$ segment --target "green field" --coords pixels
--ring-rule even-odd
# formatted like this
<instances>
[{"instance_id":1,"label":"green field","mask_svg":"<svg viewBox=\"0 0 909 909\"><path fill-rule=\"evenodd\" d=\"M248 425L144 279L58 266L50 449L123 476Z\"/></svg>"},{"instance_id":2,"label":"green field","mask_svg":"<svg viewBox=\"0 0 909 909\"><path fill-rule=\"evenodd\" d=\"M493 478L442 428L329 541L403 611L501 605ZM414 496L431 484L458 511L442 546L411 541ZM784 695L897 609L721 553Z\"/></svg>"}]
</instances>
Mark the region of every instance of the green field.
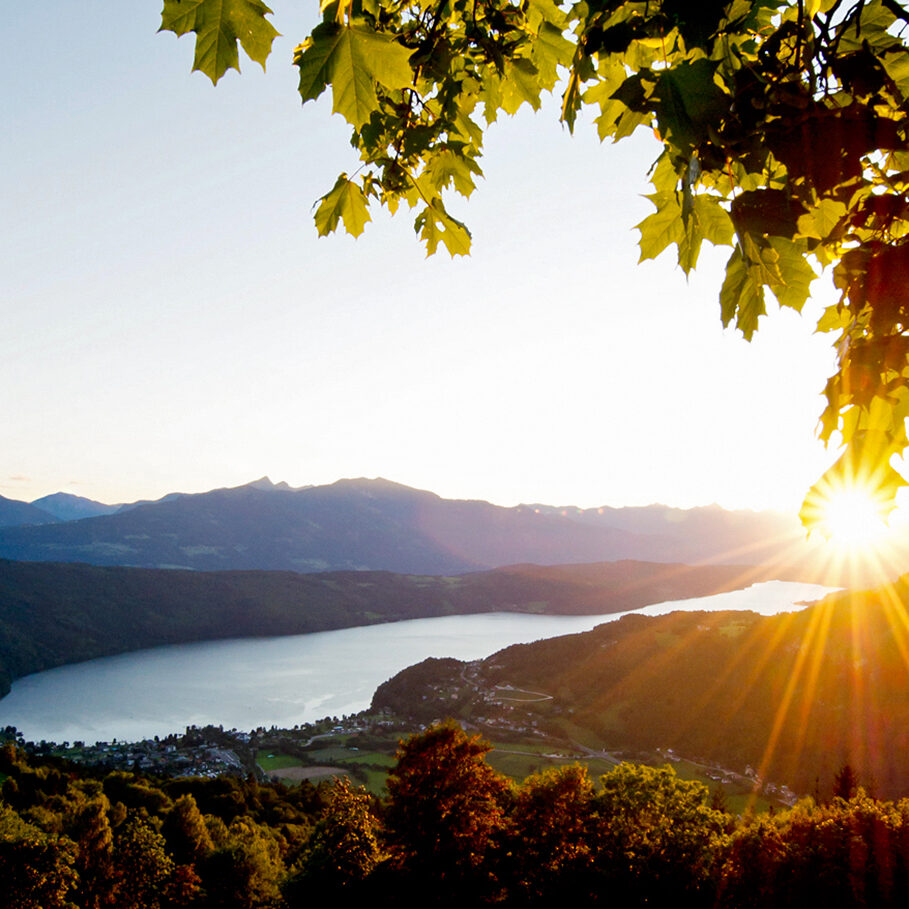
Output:
<instances>
[{"instance_id":1,"label":"green field","mask_svg":"<svg viewBox=\"0 0 909 909\"><path fill-rule=\"evenodd\" d=\"M304 762L297 757L279 752L267 750L261 750L257 753L256 760L260 767L266 772L292 767L301 766Z\"/></svg>"},{"instance_id":2,"label":"green field","mask_svg":"<svg viewBox=\"0 0 909 909\"><path fill-rule=\"evenodd\" d=\"M370 792L379 795L384 793L387 773L394 765L393 742L386 743L373 737L358 747L357 742L362 740L358 734L338 734L316 740L316 747L306 748L306 761L276 749L261 749L257 755L257 763L267 772L309 764L337 767L339 773L349 773L356 783L365 785ZM608 758L588 757L572 753L568 746L534 739L522 741L517 734L512 740L496 737L492 742L493 747L486 759L495 770L519 783L532 774L551 768L577 763L587 766L590 778L595 782L615 766ZM748 785L733 783L722 784L708 778L705 767L683 760L670 764L680 778L702 782L712 793L720 792L725 807L732 813L741 814L748 810L760 813L768 810L772 804L763 797L754 799ZM589 731L563 718L558 721L565 734L593 749L602 749L604 743ZM635 759L657 766L667 763L656 756L635 755ZM565 755L553 758L547 755Z\"/></svg>"},{"instance_id":3,"label":"green field","mask_svg":"<svg viewBox=\"0 0 909 909\"><path fill-rule=\"evenodd\" d=\"M494 769L518 782L522 782L528 775L554 767L560 767L575 763L586 765L590 776L594 780L611 769L614 765L606 760L598 758L588 759L580 759L576 757L549 758L529 750L523 752L521 746L513 747L513 753L494 750L487 755L488 762Z\"/></svg>"}]
</instances>

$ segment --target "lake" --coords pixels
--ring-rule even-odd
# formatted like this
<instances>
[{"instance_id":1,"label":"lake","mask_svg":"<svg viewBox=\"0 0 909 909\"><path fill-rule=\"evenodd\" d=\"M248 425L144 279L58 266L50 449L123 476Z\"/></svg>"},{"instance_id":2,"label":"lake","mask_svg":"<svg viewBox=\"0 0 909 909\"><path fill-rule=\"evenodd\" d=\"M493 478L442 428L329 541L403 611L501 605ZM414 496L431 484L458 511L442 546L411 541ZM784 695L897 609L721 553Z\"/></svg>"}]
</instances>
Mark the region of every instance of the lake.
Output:
<instances>
[{"instance_id":1,"label":"lake","mask_svg":"<svg viewBox=\"0 0 909 909\"><path fill-rule=\"evenodd\" d=\"M185 726L211 724L244 730L262 726L288 727L322 718L357 712L369 706L376 687L402 669L430 656L477 660L509 645L587 630L628 613L599 616L548 616L502 613L413 620L287 637L237 639L162 647L70 665L24 677L13 684L11 693L0 702L0 726L14 725L33 741L133 741L184 730ZM654 616L677 610L750 610L766 615L798 609L806 601L819 599L832 589L812 584L771 581L733 592L653 605L633 612Z\"/></svg>"}]
</instances>

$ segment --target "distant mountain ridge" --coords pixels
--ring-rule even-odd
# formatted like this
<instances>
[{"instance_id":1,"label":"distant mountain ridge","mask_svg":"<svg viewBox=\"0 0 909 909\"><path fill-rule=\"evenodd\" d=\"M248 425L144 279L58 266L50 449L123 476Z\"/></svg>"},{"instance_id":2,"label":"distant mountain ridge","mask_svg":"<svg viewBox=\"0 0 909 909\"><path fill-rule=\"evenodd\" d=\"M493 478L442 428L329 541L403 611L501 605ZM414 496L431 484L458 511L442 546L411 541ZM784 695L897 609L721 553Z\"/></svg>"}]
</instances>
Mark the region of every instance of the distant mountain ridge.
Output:
<instances>
[{"instance_id":1,"label":"distant mountain ridge","mask_svg":"<svg viewBox=\"0 0 909 909\"><path fill-rule=\"evenodd\" d=\"M0 496L0 528L23 525L35 525L53 523L58 520L54 515L47 511L28 503L10 499Z\"/></svg>"},{"instance_id":2,"label":"distant mountain ridge","mask_svg":"<svg viewBox=\"0 0 909 909\"><path fill-rule=\"evenodd\" d=\"M34 500L31 504L36 507L48 512L60 521L78 520L83 518L114 513L122 506L118 505L109 505L86 498L63 492L59 492Z\"/></svg>"},{"instance_id":3,"label":"distant mountain ridge","mask_svg":"<svg viewBox=\"0 0 909 909\"><path fill-rule=\"evenodd\" d=\"M120 506L116 512L49 525L0 528L0 557L9 559L201 570L287 570L306 572L341 570L387 570L401 573L444 574L479 570L519 563L556 564L613 561L621 559L698 564L776 564L806 579L840 584L841 579L819 568L817 544L806 544L797 519L771 513L729 512L717 507L683 510L664 507L582 509L531 504L507 508L476 500L452 500L383 479L343 479L329 485L295 488L263 478L246 485L196 494L172 494L156 501Z\"/></svg>"}]
</instances>

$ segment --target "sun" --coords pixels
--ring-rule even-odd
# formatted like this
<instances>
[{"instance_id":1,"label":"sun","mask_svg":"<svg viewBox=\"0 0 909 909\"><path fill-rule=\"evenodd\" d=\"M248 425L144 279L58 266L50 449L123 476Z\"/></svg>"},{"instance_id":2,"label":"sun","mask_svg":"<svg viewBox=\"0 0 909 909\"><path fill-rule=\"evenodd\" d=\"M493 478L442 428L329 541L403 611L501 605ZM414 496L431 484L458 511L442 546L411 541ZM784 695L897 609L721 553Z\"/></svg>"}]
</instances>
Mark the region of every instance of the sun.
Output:
<instances>
[{"instance_id":1,"label":"sun","mask_svg":"<svg viewBox=\"0 0 909 909\"><path fill-rule=\"evenodd\" d=\"M858 486L833 491L823 506L822 526L833 543L848 549L858 549L870 547L883 538L888 530L882 504L874 494L867 489Z\"/></svg>"}]
</instances>

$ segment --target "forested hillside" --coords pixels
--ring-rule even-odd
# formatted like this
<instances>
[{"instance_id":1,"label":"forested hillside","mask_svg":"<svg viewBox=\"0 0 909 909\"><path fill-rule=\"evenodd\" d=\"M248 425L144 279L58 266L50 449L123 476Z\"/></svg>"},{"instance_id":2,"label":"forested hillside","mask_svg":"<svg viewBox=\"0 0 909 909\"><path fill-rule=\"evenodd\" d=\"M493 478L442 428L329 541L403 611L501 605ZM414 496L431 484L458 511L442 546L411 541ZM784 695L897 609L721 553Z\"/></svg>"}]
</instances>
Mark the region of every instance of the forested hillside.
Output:
<instances>
[{"instance_id":1,"label":"forested hillside","mask_svg":"<svg viewBox=\"0 0 909 909\"><path fill-rule=\"evenodd\" d=\"M668 749L715 762L741 773L748 764L758 776L791 786L798 793L814 793L818 780L830 780L838 767L848 762L878 795L901 796L909 793L909 764L897 758L909 750L909 590L903 581L881 589L833 595L804 611L764 618L751 613L680 612L657 618L632 615L585 633L514 646L470 666L477 692L460 688L463 716L491 710L481 694L505 683L553 696L538 706L540 717L570 717L572 722L593 732L611 748ZM418 671L407 670L378 690L374 705L404 709L419 702L425 716L452 710L452 685L458 686L463 665L427 664Z\"/></svg>"},{"instance_id":2,"label":"forested hillside","mask_svg":"<svg viewBox=\"0 0 909 909\"><path fill-rule=\"evenodd\" d=\"M13 679L57 665L159 645L234 637L296 634L422 617L497 611L545 612L555 614L605 614L672 599L702 596L745 586L767 577L755 569L732 566L690 566L625 562L569 566L520 566L479 573L444 577L396 575L388 572L338 572L319 574L284 572L198 572L96 567L88 565L0 561L0 693L6 693Z\"/></svg>"},{"instance_id":3,"label":"forested hillside","mask_svg":"<svg viewBox=\"0 0 909 909\"><path fill-rule=\"evenodd\" d=\"M487 744L446 722L401 742L383 799L375 799L346 780L292 788L229 777L165 779L31 761L8 745L0 753L0 772L7 775L0 800L0 906L81 909L93 907L294 909L327 901L332 905L400 906L403 894L419 894L420 905L600 905L732 909L817 905L843 907L902 907L909 895L909 801L884 803L853 789L848 773L839 774L840 795L826 804L805 803L771 816L732 818L701 784L678 779L671 769L622 764L594 782L578 764L536 774L516 786L486 763Z\"/></svg>"}]
</instances>

